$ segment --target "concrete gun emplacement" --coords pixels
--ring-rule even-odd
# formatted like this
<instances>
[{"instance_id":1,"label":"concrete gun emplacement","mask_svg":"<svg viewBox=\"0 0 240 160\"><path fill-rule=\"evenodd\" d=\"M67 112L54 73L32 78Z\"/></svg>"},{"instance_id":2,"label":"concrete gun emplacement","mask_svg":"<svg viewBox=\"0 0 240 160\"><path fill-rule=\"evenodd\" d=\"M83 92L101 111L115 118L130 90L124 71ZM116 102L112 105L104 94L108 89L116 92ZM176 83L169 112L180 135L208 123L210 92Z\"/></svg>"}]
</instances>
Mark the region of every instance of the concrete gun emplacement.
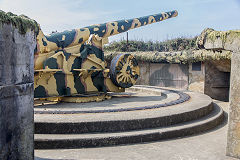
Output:
<instances>
[{"instance_id":1,"label":"concrete gun emplacement","mask_svg":"<svg viewBox=\"0 0 240 160\"><path fill-rule=\"evenodd\" d=\"M35 82L34 87L34 97L37 98L70 96L74 96L93 93L119 92L123 92L125 88L133 86L140 74L138 64L135 58L130 54L120 54L113 58L111 62L110 69L106 68L107 64L104 60L103 45L108 43L108 37L114 35L136 28L177 16L177 11L169 11L171 12L166 12L143 17L110 22L67 31L54 33L46 37L40 29L37 35L37 47L35 52L34 79Z\"/></svg>"}]
</instances>

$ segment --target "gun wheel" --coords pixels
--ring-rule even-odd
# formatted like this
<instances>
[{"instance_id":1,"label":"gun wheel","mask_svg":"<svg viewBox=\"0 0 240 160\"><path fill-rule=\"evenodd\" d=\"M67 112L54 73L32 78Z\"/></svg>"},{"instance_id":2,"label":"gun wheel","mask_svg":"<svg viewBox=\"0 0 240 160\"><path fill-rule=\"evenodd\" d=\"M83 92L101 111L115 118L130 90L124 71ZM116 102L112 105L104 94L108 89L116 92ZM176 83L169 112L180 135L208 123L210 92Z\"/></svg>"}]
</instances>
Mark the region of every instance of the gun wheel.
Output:
<instances>
[{"instance_id":1,"label":"gun wheel","mask_svg":"<svg viewBox=\"0 0 240 160\"><path fill-rule=\"evenodd\" d=\"M110 77L114 84L118 86L118 87L127 88L128 88L134 85L140 74L139 67L136 59L135 59L133 55L129 54L120 54L118 55L112 59L110 69Z\"/></svg>"}]
</instances>

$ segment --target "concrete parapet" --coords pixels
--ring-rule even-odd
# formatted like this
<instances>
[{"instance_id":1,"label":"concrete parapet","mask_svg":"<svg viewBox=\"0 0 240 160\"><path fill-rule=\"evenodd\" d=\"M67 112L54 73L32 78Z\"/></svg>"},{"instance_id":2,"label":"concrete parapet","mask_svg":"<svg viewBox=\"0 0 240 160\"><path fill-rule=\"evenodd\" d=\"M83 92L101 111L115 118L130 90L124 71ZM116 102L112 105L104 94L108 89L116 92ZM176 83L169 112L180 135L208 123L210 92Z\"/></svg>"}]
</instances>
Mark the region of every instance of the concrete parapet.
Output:
<instances>
[{"instance_id":1,"label":"concrete parapet","mask_svg":"<svg viewBox=\"0 0 240 160\"><path fill-rule=\"evenodd\" d=\"M11 17L16 15L4 14L1 10L0 19L0 91L0 159L3 160L12 159L16 159L25 160L34 159L34 152L33 131L34 127L33 120L33 81L34 71L33 67L34 63L34 51L36 44L35 33L30 28L23 31L17 26L15 22L11 22Z\"/></svg>"},{"instance_id":2,"label":"concrete parapet","mask_svg":"<svg viewBox=\"0 0 240 160\"><path fill-rule=\"evenodd\" d=\"M227 142L227 155L230 156L238 158L240 158L240 102L240 76L240 53L233 53L232 58L231 76L230 89L230 99L229 118L228 135Z\"/></svg>"},{"instance_id":3,"label":"concrete parapet","mask_svg":"<svg viewBox=\"0 0 240 160\"><path fill-rule=\"evenodd\" d=\"M221 50L236 51L234 52L240 51L240 30L219 31L216 31L212 29L208 28L204 30L198 38L197 40L197 44L200 49L204 49Z\"/></svg>"}]
</instances>

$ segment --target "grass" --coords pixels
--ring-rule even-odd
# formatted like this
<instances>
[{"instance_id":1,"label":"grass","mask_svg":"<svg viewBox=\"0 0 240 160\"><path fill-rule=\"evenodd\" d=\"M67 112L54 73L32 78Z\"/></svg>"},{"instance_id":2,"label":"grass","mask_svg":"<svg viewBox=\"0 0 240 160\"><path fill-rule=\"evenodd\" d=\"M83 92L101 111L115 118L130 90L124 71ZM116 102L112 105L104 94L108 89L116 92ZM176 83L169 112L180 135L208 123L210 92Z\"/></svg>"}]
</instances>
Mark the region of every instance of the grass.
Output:
<instances>
[{"instance_id":1,"label":"grass","mask_svg":"<svg viewBox=\"0 0 240 160\"><path fill-rule=\"evenodd\" d=\"M205 50L201 49L203 50L185 50L181 51L163 52L154 51L150 51L126 52L105 52L104 57L105 55L105 60L110 61L111 61L113 57L114 57L118 54L125 53L129 53L135 56L135 58L139 61L150 62L157 63L161 62L174 63L180 63L184 64L189 63L203 61L214 60L231 59L232 52L224 50L222 51Z\"/></svg>"},{"instance_id":2,"label":"grass","mask_svg":"<svg viewBox=\"0 0 240 160\"><path fill-rule=\"evenodd\" d=\"M19 33L24 34L29 30L33 30L37 35L39 30L39 26L38 24L35 20L31 19L28 17L24 15L19 15L19 16L14 14L10 12L5 13L4 11L0 10L0 23L3 24L11 24L16 27L19 31Z\"/></svg>"},{"instance_id":3,"label":"grass","mask_svg":"<svg viewBox=\"0 0 240 160\"><path fill-rule=\"evenodd\" d=\"M180 51L192 49L196 49L196 41L197 37L193 37L195 38L178 38L161 42L156 42L150 41L146 42L142 41L130 41L129 40L128 45L126 40L124 40L117 42L113 42L106 46L104 46L104 50L107 51L126 52L126 51L130 52L145 51L154 51L163 52Z\"/></svg>"}]
</instances>

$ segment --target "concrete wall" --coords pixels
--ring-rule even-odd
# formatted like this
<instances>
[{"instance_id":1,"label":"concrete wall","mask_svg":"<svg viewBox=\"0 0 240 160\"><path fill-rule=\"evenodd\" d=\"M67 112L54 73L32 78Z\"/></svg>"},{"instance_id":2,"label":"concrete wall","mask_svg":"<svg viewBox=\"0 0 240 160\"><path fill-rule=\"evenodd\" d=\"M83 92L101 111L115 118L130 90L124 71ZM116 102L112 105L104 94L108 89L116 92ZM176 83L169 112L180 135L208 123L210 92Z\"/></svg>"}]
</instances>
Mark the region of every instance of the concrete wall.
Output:
<instances>
[{"instance_id":1,"label":"concrete wall","mask_svg":"<svg viewBox=\"0 0 240 160\"><path fill-rule=\"evenodd\" d=\"M33 59L34 53L34 49L36 46L36 42L34 33L29 31L25 35L19 34L18 30L9 24L1 24L0 31L0 160L11 160L15 159L26 160L33 159L34 155L33 130L34 127L33 122L33 80L34 72L33 68L34 63Z\"/></svg>"},{"instance_id":2,"label":"concrete wall","mask_svg":"<svg viewBox=\"0 0 240 160\"><path fill-rule=\"evenodd\" d=\"M220 71L214 63L209 61L205 63L205 80L204 93L211 97L211 98L223 101L229 101L229 95L230 77L230 72L224 72ZM219 63L221 64L220 61Z\"/></svg>"},{"instance_id":3,"label":"concrete wall","mask_svg":"<svg viewBox=\"0 0 240 160\"><path fill-rule=\"evenodd\" d=\"M150 64L149 62L145 62L142 61L138 62L140 70L140 76L137 81L136 84L141 85L149 85L150 83L149 84L150 76Z\"/></svg>"},{"instance_id":4,"label":"concrete wall","mask_svg":"<svg viewBox=\"0 0 240 160\"><path fill-rule=\"evenodd\" d=\"M202 93L204 92L204 88L205 72L205 66L203 62L201 63L200 61L201 65L201 69L200 71L196 71L192 69L192 63L189 64L189 83L188 90L193 91L199 92Z\"/></svg>"},{"instance_id":5,"label":"concrete wall","mask_svg":"<svg viewBox=\"0 0 240 160\"><path fill-rule=\"evenodd\" d=\"M228 130L227 145L227 154L228 156L232 156L238 158L240 158L240 53L236 53L235 51L232 56L232 61L231 76L230 95L230 99L229 118Z\"/></svg>"},{"instance_id":6,"label":"concrete wall","mask_svg":"<svg viewBox=\"0 0 240 160\"><path fill-rule=\"evenodd\" d=\"M184 64L179 64L159 63L155 63L143 62L139 62L140 70L140 76L138 80L137 79L137 84L146 85L156 86L165 87L169 87L181 89L187 89L188 87L188 65Z\"/></svg>"}]
</instances>

